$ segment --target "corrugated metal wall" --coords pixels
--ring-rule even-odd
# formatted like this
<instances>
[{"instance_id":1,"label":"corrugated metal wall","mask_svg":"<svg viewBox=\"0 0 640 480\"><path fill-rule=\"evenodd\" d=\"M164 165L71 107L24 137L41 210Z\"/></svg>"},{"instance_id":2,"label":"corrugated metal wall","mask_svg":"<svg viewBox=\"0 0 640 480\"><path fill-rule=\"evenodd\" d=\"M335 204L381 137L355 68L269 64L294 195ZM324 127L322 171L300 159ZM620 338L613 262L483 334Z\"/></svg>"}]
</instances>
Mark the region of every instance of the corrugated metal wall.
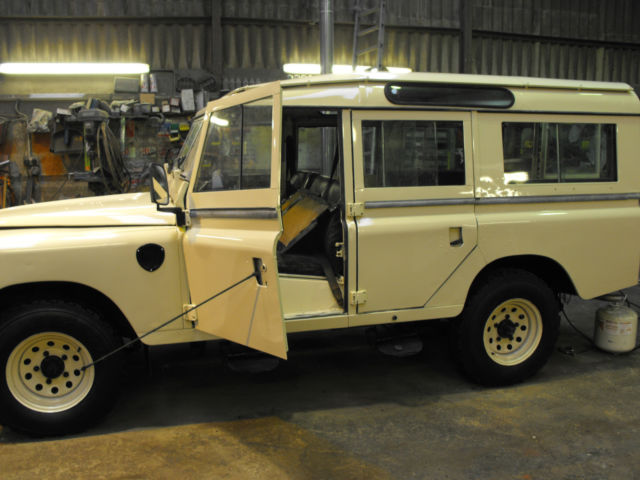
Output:
<instances>
[{"instance_id":1,"label":"corrugated metal wall","mask_svg":"<svg viewBox=\"0 0 640 480\"><path fill-rule=\"evenodd\" d=\"M230 88L249 82L268 80L280 76L282 64L288 62L319 62L318 0L220 0L222 7L222 46L212 45L211 0L3 0L0 12L0 61L140 61L149 63L152 69L177 70L211 70L213 57L221 51L223 58L224 86ZM472 9L472 66L475 73L506 74L623 81L640 85L640 2L628 0L466 0ZM460 8L462 0L388 0L385 64L410 67L418 71L458 72L460 68ZM351 63L353 0L335 0L335 63Z\"/></svg>"},{"instance_id":2,"label":"corrugated metal wall","mask_svg":"<svg viewBox=\"0 0 640 480\"><path fill-rule=\"evenodd\" d=\"M609 47L585 44L557 43L552 41L535 41L484 36L477 36L474 41L474 64L476 72L486 74L515 75L606 81L622 81L636 85L640 84L640 48Z\"/></svg>"},{"instance_id":3,"label":"corrugated metal wall","mask_svg":"<svg viewBox=\"0 0 640 480\"><path fill-rule=\"evenodd\" d=\"M614 42L631 42L636 44L640 42L640 31L638 24L640 13L640 3L635 0L473 0L473 30L508 33L519 35L529 35L575 39Z\"/></svg>"},{"instance_id":4,"label":"corrugated metal wall","mask_svg":"<svg viewBox=\"0 0 640 480\"><path fill-rule=\"evenodd\" d=\"M210 52L210 27L203 24L172 25L168 24L151 24L142 22L128 23L116 23L36 21L12 21L0 26L0 60L4 62L8 61L27 62L147 62L155 69L206 69Z\"/></svg>"}]
</instances>

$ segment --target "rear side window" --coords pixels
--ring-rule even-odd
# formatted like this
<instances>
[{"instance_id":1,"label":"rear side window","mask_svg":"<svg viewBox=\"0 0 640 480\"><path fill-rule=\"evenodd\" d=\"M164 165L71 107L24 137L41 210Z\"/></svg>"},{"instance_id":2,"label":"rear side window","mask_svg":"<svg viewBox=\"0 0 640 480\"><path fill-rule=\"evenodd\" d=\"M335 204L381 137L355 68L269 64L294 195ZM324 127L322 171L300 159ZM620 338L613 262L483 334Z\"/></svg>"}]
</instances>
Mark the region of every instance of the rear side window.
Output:
<instances>
[{"instance_id":1,"label":"rear side window","mask_svg":"<svg viewBox=\"0 0 640 480\"><path fill-rule=\"evenodd\" d=\"M456 121L413 121L405 120L399 121L362 121L364 183L366 188L386 187L457 185L465 185L463 133L463 123Z\"/></svg>"},{"instance_id":2,"label":"rear side window","mask_svg":"<svg viewBox=\"0 0 640 480\"><path fill-rule=\"evenodd\" d=\"M269 188L270 182L272 121L272 106L246 104L215 112L210 117L203 153L194 188L194 192L247 189Z\"/></svg>"},{"instance_id":3,"label":"rear side window","mask_svg":"<svg viewBox=\"0 0 640 480\"><path fill-rule=\"evenodd\" d=\"M616 137L616 124L570 123L526 123L504 122L502 126L505 184L530 183L597 182L617 181Z\"/></svg>"}]
</instances>

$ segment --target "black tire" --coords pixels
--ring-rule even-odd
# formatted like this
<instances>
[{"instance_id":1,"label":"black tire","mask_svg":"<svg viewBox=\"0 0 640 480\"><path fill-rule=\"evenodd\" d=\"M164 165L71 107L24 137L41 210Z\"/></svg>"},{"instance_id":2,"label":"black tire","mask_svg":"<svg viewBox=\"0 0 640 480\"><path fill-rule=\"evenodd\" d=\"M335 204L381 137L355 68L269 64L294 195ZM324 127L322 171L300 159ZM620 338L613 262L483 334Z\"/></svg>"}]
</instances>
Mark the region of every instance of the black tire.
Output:
<instances>
[{"instance_id":1,"label":"black tire","mask_svg":"<svg viewBox=\"0 0 640 480\"><path fill-rule=\"evenodd\" d=\"M27 434L40 436L66 434L83 430L103 417L111 408L117 397L117 387L121 358L117 355L83 371L81 367L118 347L122 342L107 325L99 319L97 314L76 304L59 301L38 301L10 309L0 315L0 423Z\"/></svg>"},{"instance_id":2,"label":"black tire","mask_svg":"<svg viewBox=\"0 0 640 480\"><path fill-rule=\"evenodd\" d=\"M498 386L518 383L535 374L547 361L553 351L558 336L559 320L559 303L557 297L545 282L538 277L526 271L513 269L504 269L487 276L483 284L472 293L460 318L453 323L451 344L453 348L453 354L465 374L477 383L488 386Z\"/></svg>"}]
</instances>

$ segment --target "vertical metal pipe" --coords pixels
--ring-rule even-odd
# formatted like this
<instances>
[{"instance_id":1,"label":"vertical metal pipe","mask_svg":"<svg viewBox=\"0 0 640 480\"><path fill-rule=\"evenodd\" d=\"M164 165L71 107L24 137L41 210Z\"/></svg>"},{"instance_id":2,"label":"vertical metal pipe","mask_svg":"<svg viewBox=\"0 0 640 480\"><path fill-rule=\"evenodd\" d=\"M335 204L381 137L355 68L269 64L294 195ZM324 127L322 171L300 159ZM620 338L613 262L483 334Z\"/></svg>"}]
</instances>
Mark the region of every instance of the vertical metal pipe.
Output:
<instances>
[{"instance_id":1,"label":"vertical metal pipe","mask_svg":"<svg viewBox=\"0 0 640 480\"><path fill-rule=\"evenodd\" d=\"M332 0L320 0L320 30L321 52L321 73L326 74L331 73L333 64L334 42L334 15L332 5Z\"/></svg>"},{"instance_id":2,"label":"vertical metal pipe","mask_svg":"<svg viewBox=\"0 0 640 480\"><path fill-rule=\"evenodd\" d=\"M223 40L221 19L222 15L222 0L211 0L211 29L210 60L210 67L216 82L216 90L221 90L223 87Z\"/></svg>"},{"instance_id":3,"label":"vertical metal pipe","mask_svg":"<svg viewBox=\"0 0 640 480\"><path fill-rule=\"evenodd\" d=\"M354 13L354 19L353 42L352 47L353 51L352 56L352 70L355 72L357 64L358 50L358 36L360 20L360 10L361 12L360 0L355 0Z\"/></svg>"},{"instance_id":4,"label":"vertical metal pipe","mask_svg":"<svg viewBox=\"0 0 640 480\"><path fill-rule=\"evenodd\" d=\"M334 47L334 16L332 6L332 0L320 0L320 30L321 52L321 74L327 74L332 73ZM322 148L323 162L330 163L332 158L331 137L327 129L322 128Z\"/></svg>"},{"instance_id":5,"label":"vertical metal pipe","mask_svg":"<svg viewBox=\"0 0 640 480\"><path fill-rule=\"evenodd\" d=\"M386 12L386 4L385 0L381 0L379 6L378 30L377 47L377 57L376 64L375 68L379 71L383 69L382 63L383 59L384 43L385 28L386 18L385 20Z\"/></svg>"},{"instance_id":6,"label":"vertical metal pipe","mask_svg":"<svg viewBox=\"0 0 640 480\"><path fill-rule=\"evenodd\" d=\"M472 50L473 46L473 5L472 0L460 0L459 7L461 36L460 34L460 50L459 73L473 73L473 54Z\"/></svg>"}]
</instances>

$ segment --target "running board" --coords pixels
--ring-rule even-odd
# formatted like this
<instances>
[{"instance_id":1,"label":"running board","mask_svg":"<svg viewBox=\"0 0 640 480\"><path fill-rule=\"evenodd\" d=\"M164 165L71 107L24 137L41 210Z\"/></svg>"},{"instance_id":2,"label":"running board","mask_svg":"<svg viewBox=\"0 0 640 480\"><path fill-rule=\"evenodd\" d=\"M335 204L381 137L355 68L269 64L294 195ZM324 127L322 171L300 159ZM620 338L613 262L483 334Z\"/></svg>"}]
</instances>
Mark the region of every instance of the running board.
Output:
<instances>
[{"instance_id":1,"label":"running board","mask_svg":"<svg viewBox=\"0 0 640 480\"><path fill-rule=\"evenodd\" d=\"M397 357L406 357L418 354L423 350L423 343L421 338L414 332L408 331L409 332L395 331L392 329L380 327L372 327L365 332L369 341L379 352L385 355Z\"/></svg>"}]
</instances>

